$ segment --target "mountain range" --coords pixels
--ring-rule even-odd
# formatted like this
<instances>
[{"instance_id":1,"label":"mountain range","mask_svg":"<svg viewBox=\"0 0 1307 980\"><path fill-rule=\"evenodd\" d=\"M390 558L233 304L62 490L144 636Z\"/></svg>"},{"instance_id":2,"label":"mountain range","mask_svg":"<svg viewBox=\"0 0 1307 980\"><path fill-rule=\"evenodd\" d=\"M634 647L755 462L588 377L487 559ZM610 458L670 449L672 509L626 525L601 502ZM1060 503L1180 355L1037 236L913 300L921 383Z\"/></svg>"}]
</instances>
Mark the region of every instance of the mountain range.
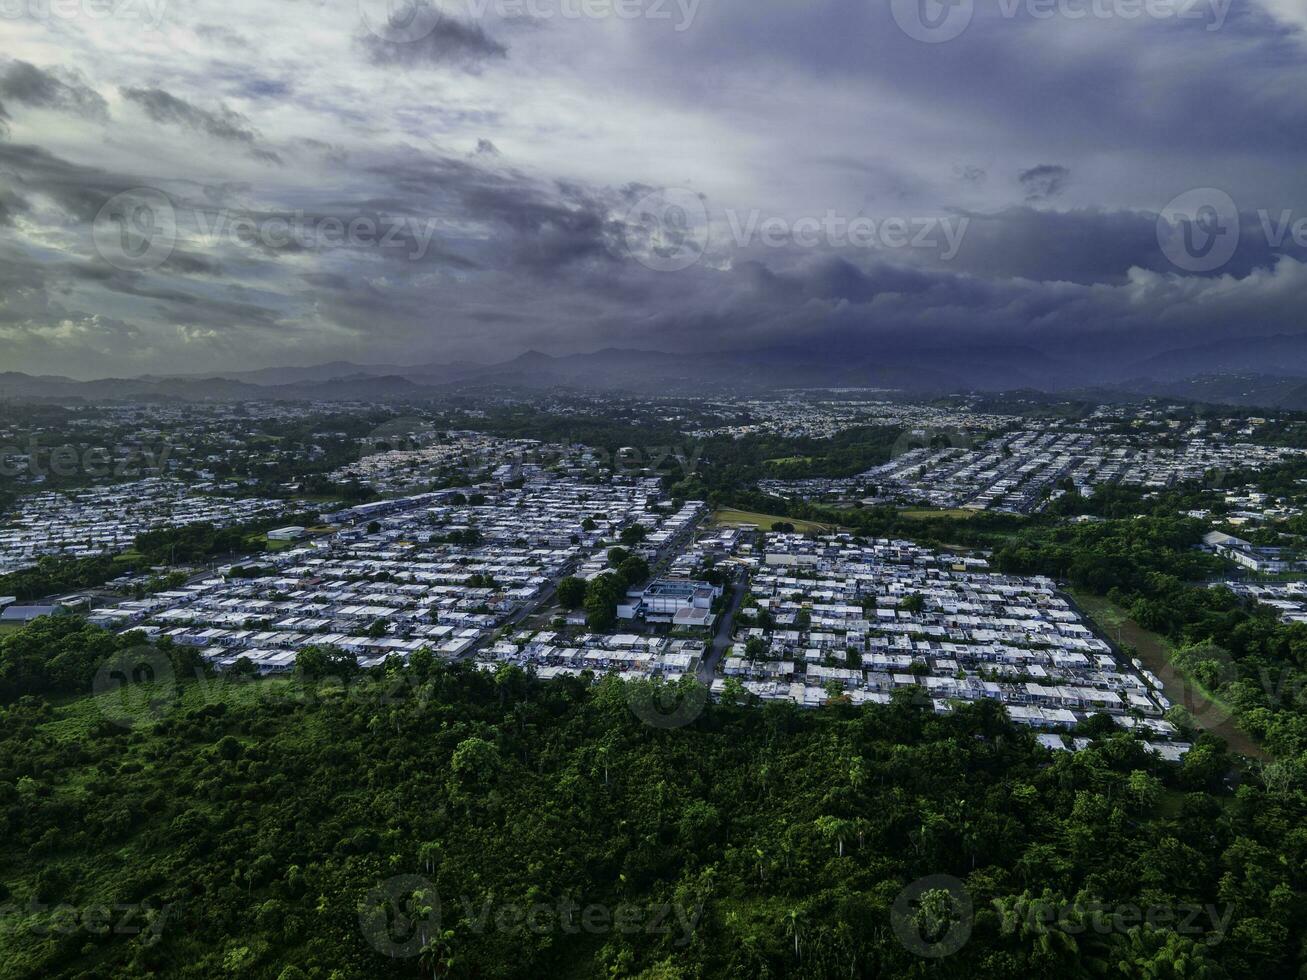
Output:
<instances>
[{"instance_id":1,"label":"mountain range","mask_svg":"<svg viewBox=\"0 0 1307 980\"><path fill-rule=\"evenodd\" d=\"M882 344L872 347L835 343L707 353L686 353L610 348L589 353L553 356L533 350L499 363L360 364L347 361L243 371L78 380L59 376L0 373L0 399L53 401L154 400L205 402L258 400L409 401L443 397L462 389L495 386L534 389L561 387L599 391L700 394L710 391L750 392L801 387L867 387L893 389L912 395L1027 389L1056 393L1092 388L1130 395L1151 394L1209 402L1307 409L1307 336L1271 335L1172 350L1109 370L1023 346Z\"/></svg>"}]
</instances>

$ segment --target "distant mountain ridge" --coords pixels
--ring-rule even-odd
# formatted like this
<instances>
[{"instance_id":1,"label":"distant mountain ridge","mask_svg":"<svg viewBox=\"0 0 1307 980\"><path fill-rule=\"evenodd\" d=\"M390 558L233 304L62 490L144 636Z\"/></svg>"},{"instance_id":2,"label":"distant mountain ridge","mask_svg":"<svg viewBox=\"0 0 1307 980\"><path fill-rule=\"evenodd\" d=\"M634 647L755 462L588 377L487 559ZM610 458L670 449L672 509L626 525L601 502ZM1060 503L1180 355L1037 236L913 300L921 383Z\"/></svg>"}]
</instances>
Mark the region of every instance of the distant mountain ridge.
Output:
<instances>
[{"instance_id":1,"label":"distant mountain ridge","mask_svg":"<svg viewBox=\"0 0 1307 980\"><path fill-rule=\"evenodd\" d=\"M1029 345L938 344L857 340L702 353L684 353L616 348L559 356L531 350L492 365L472 362L368 365L339 360L316 365L262 368L248 371L78 380L57 376L0 373L0 400L148 400L199 402L275 400L339 401L419 400L444 396L456 389L495 386L535 389L562 387L599 391L700 394L710 391L761 391L799 387L879 387L923 396L962 391L1038 390L1053 393L1094 388L1233 404L1307 409L1307 336L1274 335L1181 348L1110 369L1083 358L1057 357Z\"/></svg>"}]
</instances>

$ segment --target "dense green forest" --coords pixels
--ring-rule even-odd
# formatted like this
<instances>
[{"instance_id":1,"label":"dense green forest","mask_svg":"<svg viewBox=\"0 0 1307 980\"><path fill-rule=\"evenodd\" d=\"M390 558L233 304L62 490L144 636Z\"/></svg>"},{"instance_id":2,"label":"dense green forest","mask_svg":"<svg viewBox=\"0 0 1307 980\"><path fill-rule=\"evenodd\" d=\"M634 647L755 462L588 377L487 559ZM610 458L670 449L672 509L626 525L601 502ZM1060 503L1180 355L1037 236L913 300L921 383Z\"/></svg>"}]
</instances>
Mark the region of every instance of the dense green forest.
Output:
<instances>
[{"instance_id":1,"label":"dense green forest","mask_svg":"<svg viewBox=\"0 0 1307 980\"><path fill-rule=\"evenodd\" d=\"M999 571L1048 574L1112 599L1144 628L1159 633L1175 644L1174 662L1187 675L1228 706L1245 730L1281 757L1300 757L1307 749L1307 623L1282 623L1273 608L1245 602L1223 587L1208 587L1203 580L1220 575L1223 562L1196 549L1203 528L1199 522L1185 519L1141 517L1100 523L1030 527L1010 539L993 554Z\"/></svg>"},{"instance_id":2,"label":"dense green forest","mask_svg":"<svg viewBox=\"0 0 1307 980\"><path fill-rule=\"evenodd\" d=\"M418 656L411 665L361 675L329 657L308 658L318 676L264 681L208 678L182 650L153 650L71 621L48 620L0 642L3 838L0 848L0 974L10 977L780 977L1298 977L1303 966L1307 860L1307 782L1293 765L1239 763L1204 736L1181 764L1165 764L1102 718L1083 726L1094 746L1078 754L1049 752L990 702L938 716L911 691L876 709L834 704L820 711L687 701L696 711L667 718L637 684L538 681L511 667L492 675ZM144 664L155 683L118 686Z\"/></svg>"}]
</instances>

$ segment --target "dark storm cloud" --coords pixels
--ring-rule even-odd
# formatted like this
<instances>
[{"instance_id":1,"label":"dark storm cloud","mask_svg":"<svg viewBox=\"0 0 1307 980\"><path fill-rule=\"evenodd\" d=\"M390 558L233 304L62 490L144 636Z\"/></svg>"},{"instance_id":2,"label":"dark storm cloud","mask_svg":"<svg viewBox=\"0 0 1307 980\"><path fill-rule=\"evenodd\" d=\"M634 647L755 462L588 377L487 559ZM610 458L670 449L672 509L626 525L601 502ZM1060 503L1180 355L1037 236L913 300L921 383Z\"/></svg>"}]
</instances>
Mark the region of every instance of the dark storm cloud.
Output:
<instances>
[{"instance_id":1,"label":"dark storm cloud","mask_svg":"<svg viewBox=\"0 0 1307 980\"><path fill-rule=\"evenodd\" d=\"M880 262L864 269L841 257L823 256L800 262L793 270L778 273L762 261L752 260L740 264L738 273L756 297L771 302L802 304L808 300L843 301L858 304L867 304L883 293L913 294L925 292L940 281L939 276L917 269Z\"/></svg>"},{"instance_id":2,"label":"dark storm cloud","mask_svg":"<svg viewBox=\"0 0 1307 980\"><path fill-rule=\"evenodd\" d=\"M81 222L89 224L108 200L115 195L146 183L140 177L72 163L36 146L0 143L0 173L30 195L44 195Z\"/></svg>"},{"instance_id":3,"label":"dark storm cloud","mask_svg":"<svg viewBox=\"0 0 1307 980\"><path fill-rule=\"evenodd\" d=\"M619 259L618 227L609 216L608 208L597 198L574 188L567 190L558 201L544 200L519 188L497 188L479 187L465 195L464 201L471 213L497 221L509 229L512 237L509 258L512 264L536 274L548 274L568 265L594 260L607 263Z\"/></svg>"},{"instance_id":4,"label":"dark storm cloud","mask_svg":"<svg viewBox=\"0 0 1307 980\"><path fill-rule=\"evenodd\" d=\"M1017 179L1023 190L1027 201L1040 201L1055 197L1063 192L1070 177L1070 170L1064 166L1051 164L1042 164L1019 172Z\"/></svg>"},{"instance_id":5,"label":"dark storm cloud","mask_svg":"<svg viewBox=\"0 0 1307 980\"><path fill-rule=\"evenodd\" d=\"M204 109L159 88L124 88L120 91L125 98L141 106L150 118L159 123L182 126L208 135L218 140L247 146L251 155L269 162L280 162L278 155L257 145L258 135L244 116L225 107L215 111Z\"/></svg>"},{"instance_id":6,"label":"dark storm cloud","mask_svg":"<svg viewBox=\"0 0 1307 980\"><path fill-rule=\"evenodd\" d=\"M183 251L175 248L164 262L162 267L167 270L176 272L183 275L192 276L196 275L217 276L222 274L223 268L221 262L208 256Z\"/></svg>"},{"instance_id":7,"label":"dark storm cloud","mask_svg":"<svg viewBox=\"0 0 1307 980\"><path fill-rule=\"evenodd\" d=\"M239 287L230 286L219 289L188 288L185 279L162 285L156 276L113 268L100 263L79 262L69 264L63 271L69 278L94 283L101 288L129 297L159 302L163 315L213 327L274 327L280 319L278 313L266 303L257 302L256 297Z\"/></svg>"},{"instance_id":8,"label":"dark storm cloud","mask_svg":"<svg viewBox=\"0 0 1307 980\"><path fill-rule=\"evenodd\" d=\"M255 99L281 99L289 96L292 91L292 85L284 80L258 77L240 81L239 86L240 93L247 97Z\"/></svg>"},{"instance_id":9,"label":"dark storm cloud","mask_svg":"<svg viewBox=\"0 0 1307 980\"><path fill-rule=\"evenodd\" d=\"M752 3L746 15L731 3L703 4L692 29L680 34L649 32L647 42L657 47L658 82L683 94L702 93L702 66L712 64L714 77L757 64L782 65L799 80L838 81L840 88L866 83L912 108L927 123L938 119L947 127L984 126L998 147L1006 141L1035 148L1054 145L1085 153L1143 147L1208 153L1223 147L1287 156L1307 151L1307 104L1302 39L1269 19L1257 3L1235 4L1219 31L1200 16L1167 21L1050 17L1039 19L1005 17L999 4L976 3L968 31L948 43L928 45L908 41L893 19L891 4L849 0L828 0L810 4Z\"/></svg>"},{"instance_id":10,"label":"dark storm cloud","mask_svg":"<svg viewBox=\"0 0 1307 980\"><path fill-rule=\"evenodd\" d=\"M32 107L66 112L92 119L104 120L108 118L107 102L72 71L48 71L24 61L17 60L9 63L0 70L0 97ZM0 107L0 118L5 114Z\"/></svg>"},{"instance_id":11,"label":"dark storm cloud","mask_svg":"<svg viewBox=\"0 0 1307 980\"><path fill-rule=\"evenodd\" d=\"M1036 281L1119 284L1126 281L1132 267L1161 273L1178 272L1159 246L1156 212L1088 209L1059 211L1021 206L990 213L963 212L968 223L959 250L950 265L964 272L988 277L1029 279ZM1242 234L1233 257L1219 272L1244 277L1256 269L1270 267L1281 254L1307 259L1307 250L1288 238L1273 246L1263 228L1263 217L1251 210L1241 214Z\"/></svg>"},{"instance_id":12,"label":"dark storm cloud","mask_svg":"<svg viewBox=\"0 0 1307 980\"><path fill-rule=\"evenodd\" d=\"M537 275L555 272L564 267L591 260L609 262L620 258L620 228L610 216L616 200L610 194L564 182L544 186L512 171L503 172L487 169L467 161L411 153L395 156L369 167L379 180L390 184L412 208L423 204L429 213L451 213L490 225L498 233L486 261Z\"/></svg>"},{"instance_id":13,"label":"dark storm cloud","mask_svg":"<svg viewBox=\"0 0 1307 980\"><path fill-rule=\"evenodd\" d=\"M0 226L12 225L14 216L29 209L27 202L14 191L0 185Z\"/></svg>"},{"instance_id":14,"label":"dark storm cloud","mask_svg":"<svg viewBox=\"0 0 1307 980\"><path fill-rule=\"evenodd\" d=\"M1246 331L1300 331L1307 251L1291 239L1270 246L1255 209L1307 215L1300 168L1307 145L1307 61L1301 39L1259 13L1258 0L1234 9L1219 32L1199 24L1034 18L978 3L969 30L948 44L923 45L904 36L886 3L846 0L703 3L685 32L649 20L509 25L491 11L471 22L419 1L379 24L321 17L302 23L320 5L197 1L188 45L142 53L137 33L115 47L107 33L75 50L106 54L94 70L130 103L106 153L103 127L61 123L40 146L0 146L0 322L25 323L55 344L65 323L79 340L131 323L150 358L166 347L171 369L217 353L259 364L348 356L495 359L534 345L553 352L620 346L702 351L778 345L872 345L897 338L1032 346L1101 366L1126 349L1157 350ZM730 241L718 234L724 209L780 215L933 215L969 223L957 254L823 242L811 247ZM95 253L91 221L110 196L160 182L178 207L178 243L161 265L134 273L113 269ZM1177 194L1198 186L1224 188L1240 207L1241 240L1233 258L1217 270L1193 275L1173 266L1157 244L1156 212ZM677 233L628 221L631 204L667 183L702 192L715 237L697 265L663 273L640 264ZM393 249L298 235L279 245L257 235L204 233L217 222L321 225L399 221ZM72 77L45 68L0 92L0 121L38 104L94 118ZM157 144L158 124L205 134L199 153ZM271 157L269 133L290 166L252 170L244 155ZM48 59L35 46L13 52L41 64Z\"/></svg>"},{"instance_id":15,"label":"dark storm cloud","mask_svg":"<svg viewBox=\"0 0 1307 980\"><path fill-rule=\"evenodd\" d=\"M946 270L920 270L881 262L859 267L819 258L780 269L758 262L745 263L726 273L687 276L637 323L642 334L658 337L661 349L750 348L819 345L873 354L882 344L1017 345L1045 352L1073 364L1069 377L1043 381L1107 379L1122 366L1123 351L1133 359L1230 336L1231 317L1238 317L1243 334L1301 333L1295 293L1307 287L1307 264L1286 258L1243 279L1200 280L1139 270L1122 286L984 279Z\"/></svg>"},{"instance_id":16,"label":"dark storm cloud","mask_svg":"<svg viewBox=\"0 0 1307 980\"><path fill-rule=\"evenodd\" d=\"M505 58L507 47L488 35L479 24L464 22L442 13L425 0L414 0L390 12L390 21L384 25L365 24L361 42L370 61L377 65L395 65L405 67L448 67L475 72L487 61Z\"/></svg>"}]
</instances>

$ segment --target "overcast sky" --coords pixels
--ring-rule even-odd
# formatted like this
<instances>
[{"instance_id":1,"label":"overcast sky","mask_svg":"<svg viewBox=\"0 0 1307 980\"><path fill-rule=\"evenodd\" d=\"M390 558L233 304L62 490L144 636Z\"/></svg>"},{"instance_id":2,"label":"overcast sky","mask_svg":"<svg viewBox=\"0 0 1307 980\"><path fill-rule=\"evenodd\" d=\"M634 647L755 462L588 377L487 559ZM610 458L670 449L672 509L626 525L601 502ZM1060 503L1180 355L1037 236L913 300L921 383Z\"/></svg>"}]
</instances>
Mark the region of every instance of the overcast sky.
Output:
<instances>
[{"instance_id":1,"label":"overcast sky","mask_svg":"<svg viewBox=\"0 0 1307 980\"><path fill-rule=\"evenodd\" d=\"M225 370L346 359L374 364L506 359L530 348L558 354L615 346L668 350L714 350L907 336L1026 344L1061 353L1110 351L1122 342L1143 353L1237 336L1307 331L1307 0L957 0L947 8L932 0L471 0L416 6L369 0L0 0L0 369L79 376Z\"/></svg>"}]
</instances>

